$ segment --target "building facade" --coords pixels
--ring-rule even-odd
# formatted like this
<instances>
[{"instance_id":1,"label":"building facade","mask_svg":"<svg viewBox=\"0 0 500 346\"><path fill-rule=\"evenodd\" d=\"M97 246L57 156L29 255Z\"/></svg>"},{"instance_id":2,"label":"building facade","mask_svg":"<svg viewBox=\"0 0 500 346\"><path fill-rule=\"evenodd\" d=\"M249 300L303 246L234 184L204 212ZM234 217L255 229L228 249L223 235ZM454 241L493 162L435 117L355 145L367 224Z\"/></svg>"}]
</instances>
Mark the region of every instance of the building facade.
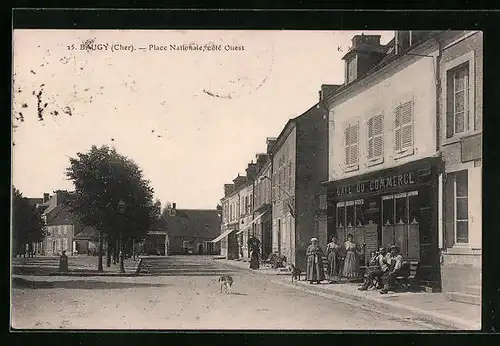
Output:
<instances>
[{"instance_id":1,"label":"building facade","mask_svg":"<svg viewBox=\"0 0 500 346\"><path fill-rule=\"evenodd\" d=\"M397 32L394 39L386 45L380 45L380 36L354 36L352 49L344 56L346 67L345 85L323 100L329 107L329 172L328 193L329 235L337 235L342 243L348 234L352 234L356 243L364 249L365 257L380 246L398 245L405 259L419 261L417 277L423 284L436 289L440 287L440 266L438 224L438 195L439 178L443 168L439 155L437 108L438 77L436 73L436 62L439 56L439 44L432 32Z\"/></svg>"},{"instance_id":2,"label":"building facade","mask_svg":"<svg viewBox=\"0 0 500 346\"><path fill-rule=\"evenodd\" d=\"M177 209L174 202L173 207L164 213L164 218L166 222L166 234L168 234L168 241L166 239L164 248L168 255L188 254L197 255L220 255L220 244L211 242L219 233L221 222L221 211L219 208L215 209Z\"/></svg>"},{"instance_id":3,"label":"building facade","mask_svg":"<svg viewBox=\"0 0 500 346\"><path fill-rule=\"evenodd\" d=\"M257 163L258 167L254 184L254 206L253 213L257 216L262 215L255 223L253 235L260 240L260 251L262 259L267 259L272 253L272 249L273 245L272 240L272 219L271 180L269 179L272 175L272 162L270 156L267 154L257 154ZM268 148L273 139L267 138Z\"/></svg>"},{"instance_id":4,"label":"building facade","mask_svg":"<svg viewBox=\"0 0 500 346\"><path fill-rule=\"evenodd\" d=\"M439 137L445 172L440 190L444 216L440 225L442 232L442 272L443 290L459 296L464 294L477 297L473 300L479 303L481 290L482 214L482 114L483 36L481 31L462 31L455 37L443 41L439 70L441 90L439 97L440 130Z\"/></svg>"},{"instance_id":5,"label":"building facade","mask_svg":"<svg viewBox=\"0 0 500 346\"><path fill-rule=\"evenodd\" d=\"M296 265L304 270L306 266L306 250L312 237L318 238L322 247L326 248L327 236L326 191L323 185L327 178L328 146L328 122L326 110L317 104L299 116L289 121L279 135L271 153L272 159L272 180L271 189L272 203L273 251L287 258L287 262Z\"/></svg>"}]
</instances>

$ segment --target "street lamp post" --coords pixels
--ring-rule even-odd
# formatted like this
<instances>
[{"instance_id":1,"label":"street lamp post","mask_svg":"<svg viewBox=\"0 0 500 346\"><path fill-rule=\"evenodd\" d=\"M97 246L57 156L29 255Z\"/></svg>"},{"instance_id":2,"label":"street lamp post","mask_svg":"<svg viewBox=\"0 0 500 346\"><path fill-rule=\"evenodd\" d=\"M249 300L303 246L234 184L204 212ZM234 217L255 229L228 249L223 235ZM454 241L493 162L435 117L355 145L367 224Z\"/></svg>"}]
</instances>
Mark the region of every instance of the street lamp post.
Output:
<instances>
[{"instance_id":1,"label":"street lamp post","mask_svg":"<svg viewBox=\"0 0 500 346\"><path fill-rule=\"evenodd\" d=\"M123 219L125 211L125 202L121 199L118 204L118 211L120 215L120 222L119 241L119 253L120 269L120 273L125 273L124 267L123 248L123 244L122 246L123 241L122 237L123 229L124 224Z\"/></svg>"}]
</instances>

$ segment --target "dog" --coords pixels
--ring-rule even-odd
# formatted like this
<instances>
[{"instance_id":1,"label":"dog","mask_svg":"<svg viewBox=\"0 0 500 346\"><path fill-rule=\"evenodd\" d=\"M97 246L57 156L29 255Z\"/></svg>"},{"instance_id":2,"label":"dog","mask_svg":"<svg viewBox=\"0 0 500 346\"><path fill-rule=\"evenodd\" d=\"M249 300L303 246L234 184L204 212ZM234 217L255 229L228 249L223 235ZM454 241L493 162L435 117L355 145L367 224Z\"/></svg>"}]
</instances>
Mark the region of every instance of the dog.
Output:
<instances>
[{"instance_id":1,"label":"dog","mask_svg":"<svg viewBox=\"0 0 500 346\"><path fill-rule=\"evenodd\" d=\"M231 277L233 276L220 276L218 280L218 281L220 285L220 290L221 294L223 292L223 288L225 288L226 295L227 293L228 295L231 291L231 288L234 281L235 280Z\"/></svg>"},{"instance_id":2,"label":"dog","mask_svg":"<svg viewBox=\"0 0 500 346\"><path fill-rule=\"evenodd\" d=\"M301 273L302 271L298 268L292 264L290 264L289 266L288 264L288 269L291 273L292 283L297 280L300 281L301 279Z\"/></svg>"}]
</instances>

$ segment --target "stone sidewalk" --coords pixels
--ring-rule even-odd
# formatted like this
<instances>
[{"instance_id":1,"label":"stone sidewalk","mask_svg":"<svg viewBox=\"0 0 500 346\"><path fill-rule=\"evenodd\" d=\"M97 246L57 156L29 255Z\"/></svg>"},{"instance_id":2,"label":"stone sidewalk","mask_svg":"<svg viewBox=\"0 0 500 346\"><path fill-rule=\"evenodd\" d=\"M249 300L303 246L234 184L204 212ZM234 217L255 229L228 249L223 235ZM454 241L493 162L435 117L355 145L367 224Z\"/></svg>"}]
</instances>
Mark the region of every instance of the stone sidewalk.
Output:
<instances>
[{"instance_id":1,"label":"stone sidewalk","mask_svg":"<svg viewBox=\"0 0 500 346\"><path fill-rule=\"evenodd\" d=\"M273 275L272 282L315 294L335 296L350 300L354 303L364 306L368 303L375 308L379 306L404 315L410 313L439 324L453 327L462 330L481 330L481 306L451 301L447 298L445 293L409 292L391 292L386 295L381 295L378 290L358 291L359 284L348 283L332 284L310 284L304 280L292 284L290 275L287 271L274 269L267 267L256 270L250 270L248 262L222 259L214 259L220 263L230 266L245 269L256 274Z\"/></svg>"}]
</instances>

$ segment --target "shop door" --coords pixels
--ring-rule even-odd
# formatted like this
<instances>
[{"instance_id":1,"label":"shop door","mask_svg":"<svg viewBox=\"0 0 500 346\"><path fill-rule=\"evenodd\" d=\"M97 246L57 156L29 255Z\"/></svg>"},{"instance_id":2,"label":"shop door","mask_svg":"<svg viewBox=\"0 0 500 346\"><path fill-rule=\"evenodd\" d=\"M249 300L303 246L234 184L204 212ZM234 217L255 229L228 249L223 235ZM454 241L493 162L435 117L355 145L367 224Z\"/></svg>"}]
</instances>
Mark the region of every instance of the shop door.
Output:
<instances>
[{"instance_id":1,"label":"shop door","mask_svg":"<svg viewBox=\"0 0 500 346\"><path fill-rule=\"evenodd\" d=\"M278 250L278 254L280 257L282 253L281 248L281 219L278 219L278 229L277 236Z\"/></svg>"},{"instance_id":2,"label":"shop door","mask_svg":"<svg viewBox=\"0 0 500 346\"><path fill-rule=\"evenodd\" d=\"M412 192L383 196L382 200L382 245L388 248L392 245L397 245L400 249L402 255L405 259L416 260L420 260L420 254L419 214L419 210L418 191L410 191Z\"/></svg>"},{"instance_id":3,"label":"shop door","mask_svg":"<svg viewBox=\"0 0 500 346\"><path fill-rule=\"evenodd\" d=\"M364 200L360 199L360 200L341 202L337 203L337 237L340 244L344 244L349 234L353 235L353 240L357 246L361 249L366 242L363 221ZM362 261L364 264L364 257Z\"/></svg>"}]
</instances>

